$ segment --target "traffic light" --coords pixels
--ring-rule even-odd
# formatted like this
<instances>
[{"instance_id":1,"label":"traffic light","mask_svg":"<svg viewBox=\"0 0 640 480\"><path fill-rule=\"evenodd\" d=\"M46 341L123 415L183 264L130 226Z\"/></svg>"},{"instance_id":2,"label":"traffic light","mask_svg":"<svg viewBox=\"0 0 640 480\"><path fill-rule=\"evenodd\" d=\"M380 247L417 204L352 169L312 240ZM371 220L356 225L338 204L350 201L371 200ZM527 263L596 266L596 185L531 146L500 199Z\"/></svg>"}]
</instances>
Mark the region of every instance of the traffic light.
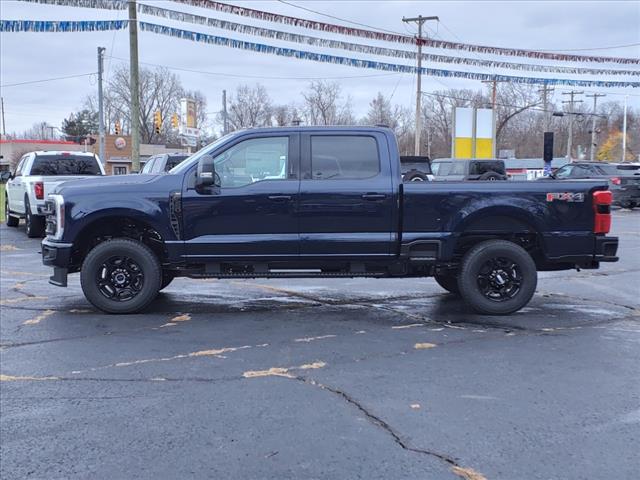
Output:
<instances>
[{"instance_id":1,"label":"traffic light","mask_svg":"<svg viewBox=\"0 0 640 480\"><path fill-rule=\"evenodd\" d=\"M162 115L160 111L156 110L154 114L154 130L156 134L160 134L162 129Z\"/></svg>"},{"instance_id":2,"label":"traffic light","mask_svg":"<svg viewBox=\"0 0 640 480\"><path fill-rule=\"evenodd\" d=\"M119 120L116 120L115 124L114 129L116 135L120 135L121 133L121 125Z\"/></svg>"},{"instance_id":3,"label":"traffic light","mask_svg":"<svg viewBox=\"0 0 640 480\"><path fill-rule=\"evenodd\" d=\"M179 126L179 118L177 114L178 113L174 113L171 118L171 124L172 128L177 129Z\"/></svg>"}]
</instances>

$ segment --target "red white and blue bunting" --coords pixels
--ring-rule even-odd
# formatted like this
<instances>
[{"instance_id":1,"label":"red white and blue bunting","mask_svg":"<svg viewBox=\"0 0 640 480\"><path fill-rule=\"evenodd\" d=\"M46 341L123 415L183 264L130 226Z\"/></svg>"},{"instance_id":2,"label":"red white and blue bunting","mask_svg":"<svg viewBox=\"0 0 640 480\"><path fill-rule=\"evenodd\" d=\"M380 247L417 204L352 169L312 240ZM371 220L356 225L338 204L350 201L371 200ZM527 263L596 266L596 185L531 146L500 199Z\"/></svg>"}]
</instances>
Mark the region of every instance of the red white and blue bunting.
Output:
<instances>
[{"instance_id":1,"label":"red white and blue bunting","mask_svg":"<svg viewBox=\"0 0 640 480\"><path fill-rule=\"evenodd\" d=\"M323 54L239 40L196 32L140 21L139 26L142 31L149 32L202 43L287 57L348 66L362 68L404 73L416 73L418 68L408 65L394 64L354 58ZM421 73L428 76L460 78L475 80L491 80L525 84L540 84L591 87L617 88L632 87L640 87L640 82L560 79L554 78L540 78L504 75L426 68L422 68Z\"/></svg>"},{"instance_id":2,"label":"red white and blue bunting","mask_svg":"<svg viewBox=\"0 0 640 480\"><path fill-rule=\"evenodd\" d=\"M48 5L67 6L73 7L94 8L100 9L119 10L127 9L128 5L128 0L20 0L22 1L32 3L36 3Z\"/></svg>"},{"instance_id":3,"label":"red white and blue bunting","mask_svg":"<svg viewBox=\"0 0 640 480\"><path fill-rule=\"evenodd\" d=\"M407 44L416 44L416 39L411 36L380 31L361 29L294 17L248 8L227 4L213 0L171 0L174 2L187 5L215 10L220 12L242 16L264 21L274 22L297 27L376 40ZM538 59L565 61L627 64L640 64L640 58L629 58L583 55L538 51L510 48L486 46L432 39L425 39L421 42L426 46L436 48L457 50L485 54L515 56Z\"/></svg>"},{"instance_id":4,"label":"red white and blue bunting","mask_svg":"<svg viewBox=\"0 0 640 480\"><path fill-rule=\"evenodd\" d=\"M92 32L99 31L120 30L128 28L128 20L110 20L88 21L53 21L19 20L0 20L0 32Z\"/></svg>"},{"instance_id":5,"label":"red white and blue bunting","mask_svg":"<svg viewBox=\"0 0 640 480\"><path fill-rule=\"evenodd\" d=\"M193 24L222 29L244 34L326 48L341 49L365 54L413 60L417 57L414 51L373 46L298 34L279 30L270 29L182 12L144 4L138 4L139 13ZM421 55L424 61L430 62L456 64L495 69L505 69L554 73L600 75L621 75L640 76L640 70L623 70L566 66L559 66L519 63L450 56L427 53Z\"/></svg>"}]
</instances>

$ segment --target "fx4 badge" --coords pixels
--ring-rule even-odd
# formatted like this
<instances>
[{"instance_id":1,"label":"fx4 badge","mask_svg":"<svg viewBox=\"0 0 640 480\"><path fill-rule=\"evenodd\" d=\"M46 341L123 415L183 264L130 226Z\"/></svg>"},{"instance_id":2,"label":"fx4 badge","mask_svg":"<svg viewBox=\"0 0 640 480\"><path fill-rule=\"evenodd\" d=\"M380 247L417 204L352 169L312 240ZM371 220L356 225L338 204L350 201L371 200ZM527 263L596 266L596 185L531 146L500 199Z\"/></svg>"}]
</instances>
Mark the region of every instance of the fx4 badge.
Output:
<instances>
[{"instance_id":1,"label":"fx4 badge","mask_svg":"<svg viewBox=\"0 0 640 480\"><path fill-rule=\"evenodd\" d=\"M546 193L546 201L549 202L557 201L574 202L584 202L584 193L562 192L556 192L552 193Z\"/></svg>"}]
</instances>

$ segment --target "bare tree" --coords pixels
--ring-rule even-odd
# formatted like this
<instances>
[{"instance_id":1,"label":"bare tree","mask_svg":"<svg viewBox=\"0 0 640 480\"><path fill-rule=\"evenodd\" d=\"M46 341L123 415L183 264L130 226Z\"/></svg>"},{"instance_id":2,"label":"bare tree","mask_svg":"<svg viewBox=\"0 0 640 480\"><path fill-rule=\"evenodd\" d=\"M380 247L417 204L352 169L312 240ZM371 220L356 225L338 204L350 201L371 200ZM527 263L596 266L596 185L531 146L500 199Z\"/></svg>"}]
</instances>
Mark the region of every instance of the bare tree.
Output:
<instances>
[{"instance_id":1,"label":"bare tree","mask_svg":"<svg viewBox=\"0 0 640 480\"><path fill-rule=\"evenodd\" d=\"M155 69L141 68L139 73L140 91L140 108L141 142L146 143L155 143L163 141L174 136L170 124L170 117L179 111L180 98L187 97L195 99L199 126L206 126L206 97L199 91L187 91L183 88L179 77L168 70L160 67ZM108 132L113 130L116 121L120 122L123 133L130 133L131 120L129 107L131 96L128 67L120 66L114 70L104 92L104 103L105 125ZM155 132L153 121L155 111L160 111L163 119L162 129L160 135ZM97 111L97 100L94 95L85 99L85 107L93 111Z\"/></svg>"},{"instance_id":2,"label":"bare tree","mask_svg":"<svg viewBox=\"0 0 640 480\"><path fill-rule=\"evenodd\" d=\"M277 126L283 126L292 125L294 121L301 120L301 116L299 112L299 108L295 103L291 103L288 105L278 105L272 108L272 119L273 123Z\"/></svg>"},{"instance_id":3,"label":"bare tree","mask_svg":"<svg viewBox=\"0 0 640 480\"><path fill-rule=\"evenodd\" d=\"M229 127L231 131L243 128L270 126L271 122L272 108L271 101L264 86L257 84L253 87L246 85L242 85L238 86L234 95L230 95L228 101L228 119ZM218 116L218 122L223 123L221 112Z\"/></svg>"},{"instance_id":4,"label":"bare tree","mask_svg":"<svg viewBox=\"0 0 640 480\"><path fill-rule=\"evenodd\" d=\"M337 82L319 81L313 81L302 94L304 101L304 114L306 123L310 125L346 125L356 123L352 111L350 99L342 100L341 87Z\"/></svg>"}]
</instances>

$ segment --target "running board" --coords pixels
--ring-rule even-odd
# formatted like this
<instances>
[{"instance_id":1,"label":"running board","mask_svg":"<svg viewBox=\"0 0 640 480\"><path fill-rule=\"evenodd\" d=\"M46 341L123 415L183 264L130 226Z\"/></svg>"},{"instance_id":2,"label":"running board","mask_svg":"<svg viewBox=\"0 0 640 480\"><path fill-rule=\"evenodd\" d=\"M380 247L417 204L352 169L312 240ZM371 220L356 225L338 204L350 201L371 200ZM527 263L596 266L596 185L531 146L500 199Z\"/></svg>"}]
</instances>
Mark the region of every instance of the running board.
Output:
<instances>
[{"instance_id":1,"label":"running board","mask_svg":"<svg viewBox=\"0 0 640 480\"><path fill-rule=\"evenodd\" d=\"M332 272L293 271L272 271L270 272L235 272L227 273L223 272L215 273L186 273L185 276L192 278L216 278L220 279L227 278L243 278L247 279L256 278L345 278L368 277L384 277L389 275L381 272L372 273Z\"/></svg>"}]
</instances>

